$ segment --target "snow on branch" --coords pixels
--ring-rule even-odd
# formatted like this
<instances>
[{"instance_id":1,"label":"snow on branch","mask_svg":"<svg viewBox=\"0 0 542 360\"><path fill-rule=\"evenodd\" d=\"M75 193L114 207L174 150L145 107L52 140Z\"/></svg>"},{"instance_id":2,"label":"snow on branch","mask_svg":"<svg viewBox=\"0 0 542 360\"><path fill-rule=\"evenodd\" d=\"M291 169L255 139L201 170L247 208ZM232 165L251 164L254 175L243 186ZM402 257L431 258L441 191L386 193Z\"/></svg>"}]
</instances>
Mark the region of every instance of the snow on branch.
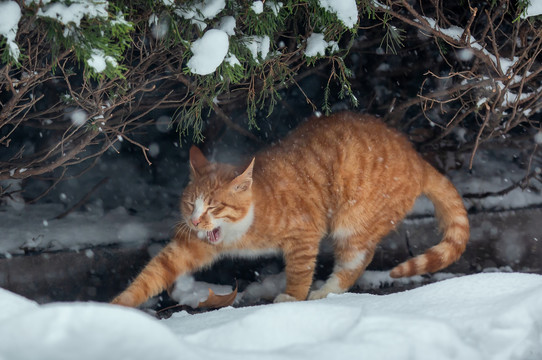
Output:
<instances>
[{"instance_id":1,"label":"snow on branch","mask_svg":"<svg viewBox=\"0 0 542 360\"><path fill-rule=\"evenodd\" d=\"M0 179L21 179L41 175L63 176L71 165L84 163L92 167L94 160L110 149L116 152L121 142L137 147L150 165L149 148L134 134L154 124L153 111L170 112L171 124L183 136L190 134L197 140L203 140L204 121L209 117L255 141L262 140L236 121L227 113L239 107L246 107L250 126L257 128L256 113L267 106L270 113L280 97L279 91L296 84L297 80L315 72L306 64L316 65L319 61L339 64L336 79L349 89L346 64L342 59L348 52L348 40L357 32L358 12L355 0L338 3L326 1L265 1L248 4L244 2L227 3L223 0L202 0L182 2L166 1L156 2L136 1L129 4L90 0L31 1L6 1L0 3L0 49L3 53L0 71L0 146L6 149L0 157ZM312 36L321 36L318 46L324 45L328 53L317 51L314 56L304 56ZM300 19L309 21L302 27Z\"/></svg>"}]
</instances>

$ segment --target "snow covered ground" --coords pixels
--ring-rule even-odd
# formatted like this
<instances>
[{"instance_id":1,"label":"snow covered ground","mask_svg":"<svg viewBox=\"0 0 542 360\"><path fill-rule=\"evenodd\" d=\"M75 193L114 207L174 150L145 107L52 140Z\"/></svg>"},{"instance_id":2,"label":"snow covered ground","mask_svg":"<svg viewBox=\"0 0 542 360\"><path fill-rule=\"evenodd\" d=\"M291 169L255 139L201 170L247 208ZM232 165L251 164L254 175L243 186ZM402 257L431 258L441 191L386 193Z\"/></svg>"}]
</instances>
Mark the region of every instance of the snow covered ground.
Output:
<instances>
[{"instance_id":1,"label":"snow covered ground","mask_svg":"<svg viewBox=\"0 0 542 360\"><path fill-rule=\"evenodd\" d=\"M541 359L542 353L542 276L516 273L490 273L454 278L405 292L382 296L362 294L333 295L323 300L236 308L229 308L193 315L184 312L176 313L168 320L158 320L140 311L96 303L56 303L41 305L0 289L0 359L217 359L225 360L258 359L329 359L352 358L377 359L462 359Z\"/></svg>"}]
</instances>

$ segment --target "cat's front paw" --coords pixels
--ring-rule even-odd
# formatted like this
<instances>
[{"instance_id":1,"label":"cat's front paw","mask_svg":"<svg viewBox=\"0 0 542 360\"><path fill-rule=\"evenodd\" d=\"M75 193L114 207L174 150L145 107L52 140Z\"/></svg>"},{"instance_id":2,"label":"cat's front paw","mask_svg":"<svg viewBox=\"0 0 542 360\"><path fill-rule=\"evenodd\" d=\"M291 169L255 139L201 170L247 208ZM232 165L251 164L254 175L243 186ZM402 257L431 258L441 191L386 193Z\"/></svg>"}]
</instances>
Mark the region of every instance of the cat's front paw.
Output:
<instances>
[{"instance_id":1,"label":"cat's front paw","mask_svg":"<svg viewBox=\"0 0 542 360\"><path fill-rule=\"evenodd\" d=\"M298 301L296 298L290 295L283 293L275 297L274 302L274 303L291 302Z\"/></svg>"},{"instance_id":2,"label":"cat's front paw","mask_svg":"<svg viewBox=\"0 0 542 360\"><path fill-rule=\"evenodd\" d=\"M125 292L119 295L114 299L111 302L111 304L119 305L127 307L135 307L136 305L134 301L134 297L130 294Z\"/></svg>"}]
</instances>

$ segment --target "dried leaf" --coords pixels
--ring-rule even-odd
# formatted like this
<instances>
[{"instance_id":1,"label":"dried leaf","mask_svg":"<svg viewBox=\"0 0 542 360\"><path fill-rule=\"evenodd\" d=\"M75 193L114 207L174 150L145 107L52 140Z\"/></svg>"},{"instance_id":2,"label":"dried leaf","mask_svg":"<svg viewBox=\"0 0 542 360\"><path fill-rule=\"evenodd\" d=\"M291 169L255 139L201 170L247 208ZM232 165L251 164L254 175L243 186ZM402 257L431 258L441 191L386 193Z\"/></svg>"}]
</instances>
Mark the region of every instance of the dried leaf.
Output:
<instances>
[{"instance_id":1,"label":"dried leaf","mask_svg":"<svg viewBox=\"0 0 542 360\"><path fill-rule=\"evenodd\" d=\"M225 295L216 295L213 290L209 288L209 294L208 299L198 304L198 308L211 308L216 309L224 307L231 306L234 302L236 298L238 290L236 286L232 293Z\"/></svg>"}]
</instances>

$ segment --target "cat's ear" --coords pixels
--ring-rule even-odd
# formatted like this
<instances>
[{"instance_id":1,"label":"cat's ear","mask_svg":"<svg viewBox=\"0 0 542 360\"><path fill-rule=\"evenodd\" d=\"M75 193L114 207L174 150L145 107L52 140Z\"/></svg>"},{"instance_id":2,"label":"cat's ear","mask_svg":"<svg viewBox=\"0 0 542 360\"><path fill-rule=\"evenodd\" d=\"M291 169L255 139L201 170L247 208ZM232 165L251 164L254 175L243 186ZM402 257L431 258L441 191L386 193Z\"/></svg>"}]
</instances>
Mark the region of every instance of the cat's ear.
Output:
<instances>
[{"instance_id":1,"label":"cat's ear","mask_svg":"<svg viewBox=\"0 0 542 360\"><path fill-rule=\"evenodd\" d=\"M253 170L255 159L254 157L251 162L244 172L235 178L231 183L231 190L236 193L237 193L249 190L251 188L253 180L252 181Z\"/></svg>"},{"instance_id":2,"label":"cat's ear","mask_svg":"<svg viewBox=\"0 0 542 360\"><path fill-rule=\"evenodd\" d=\"M190 148L189 156L190 160L189 159L192 176L197 176L201 174L203 169L209 164L208 160L205 157L199 148L194 145Z\"/></svg>"}]
</instances>

